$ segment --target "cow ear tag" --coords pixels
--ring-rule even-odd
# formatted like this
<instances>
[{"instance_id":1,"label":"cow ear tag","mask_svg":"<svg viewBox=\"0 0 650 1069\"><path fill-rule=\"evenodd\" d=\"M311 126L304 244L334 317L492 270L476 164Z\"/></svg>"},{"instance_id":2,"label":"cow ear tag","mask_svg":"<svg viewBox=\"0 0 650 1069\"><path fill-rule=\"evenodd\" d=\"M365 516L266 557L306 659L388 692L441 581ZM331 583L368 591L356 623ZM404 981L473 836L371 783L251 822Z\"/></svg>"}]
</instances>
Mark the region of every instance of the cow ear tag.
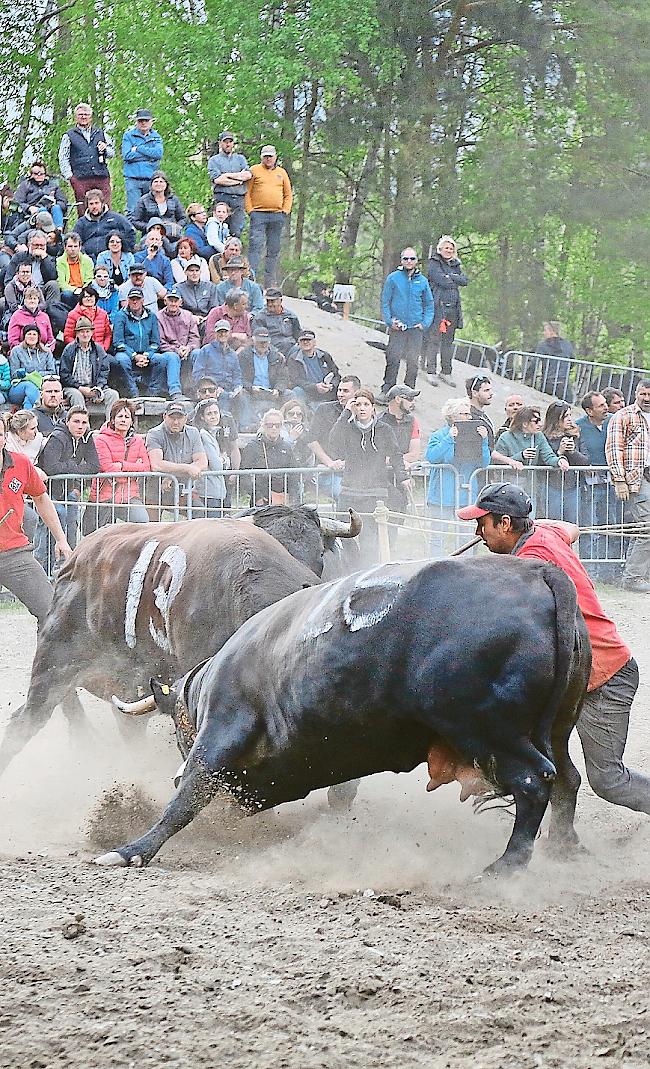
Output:
<instances>
[{"instance_id":1,"label":"cow ear tag","mask_svg":"<svg viewBox=\"0 0 650 1069\"><path fill-rule=\"evenodd\" d=\"M161 692L165 695L169 695L170 691L170 687L166 684L162 684L160 687Z\"/></svg>"}]
</instances>

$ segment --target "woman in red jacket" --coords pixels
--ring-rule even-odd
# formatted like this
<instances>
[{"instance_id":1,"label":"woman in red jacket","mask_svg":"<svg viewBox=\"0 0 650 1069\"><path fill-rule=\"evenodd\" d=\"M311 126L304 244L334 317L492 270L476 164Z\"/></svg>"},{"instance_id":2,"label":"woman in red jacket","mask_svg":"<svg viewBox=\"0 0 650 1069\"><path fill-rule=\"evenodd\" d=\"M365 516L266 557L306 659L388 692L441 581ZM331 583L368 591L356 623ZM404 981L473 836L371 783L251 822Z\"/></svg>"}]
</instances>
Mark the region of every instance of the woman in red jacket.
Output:
<instances>
[{"instance_id":1,"label":"woman in red jacket","mask_svg":"<svg viewBox=\"0 0 650 1069\"><path fill-rule=\"evenodd\" d=\"M100 462L100 471L109 473L151 471L151 464L143 437L134 431L135 405L127 399L118 399L112 406L109 420L96 435L95 444ZM149 517L143 502L143 489L139 484L144 481L134 477L94 479L91 489L90 501L85 510L83 526L84 536L100 527L120 519L129 522L149 522Z\"/></svg>"},{"instance_id":2,"label":"woman in red jacket","mask_svg":"<svg viewBox=\"0 0 650 1069\"><path fill-rule=\"evenodd\" d=\"M70 311L67 317L64 329L64 340L67 345L75 340L75 327L78 320L81 316L87 317L93 324L93 340L108 353L112 339L112 330L108 314L101 308L97 306L97 291L89 284L81 288L79 304Z\"/></svg>"}]
</instances>

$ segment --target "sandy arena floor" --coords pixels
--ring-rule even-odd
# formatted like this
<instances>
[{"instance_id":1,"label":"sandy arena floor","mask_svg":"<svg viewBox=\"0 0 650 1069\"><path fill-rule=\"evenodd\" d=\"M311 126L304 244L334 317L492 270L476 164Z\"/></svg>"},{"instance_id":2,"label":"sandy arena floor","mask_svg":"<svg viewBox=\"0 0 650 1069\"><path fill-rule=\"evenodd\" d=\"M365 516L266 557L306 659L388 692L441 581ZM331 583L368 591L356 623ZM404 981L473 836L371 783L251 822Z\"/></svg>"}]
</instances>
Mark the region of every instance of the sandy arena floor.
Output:
<instances>
[{"instance_id":1,"label":"sandy arena floor","mask_svg":"<svg viewBox=\"0 0 650 1069\"><path fill-rule=\"evenodd\" d=\"M188 832L177 837L145 871L99 870L87 863L101 844L116 845L141 827L171 792L171 776L180 761L167 722L157 717L128 750L108 706L84 694L90 725L83 737L71 736L59 712L0 782L0 1066L33 1069L179 1066L243 1069L340 1069L352 1067L486 1069L647 1067L650 1060L650 821L602 802L582 786L577 826L590 855L565 867L546 858L540 844L529 873L508 882L475 884L471 878L501 851L509 831L509 817L496 811L479 816L457 802L457 785L426 796L424 769L409 776L381 776L365 781L351 817L332 816L321 793L267 815L241 820L214 804ZM650 597L610 595L604 597L640 663L642 678L628 745L629 764L650 769ZM1 612L0 724L25 693L35 641L33 621L20 610Z\"/></svg>"}]
</instances>

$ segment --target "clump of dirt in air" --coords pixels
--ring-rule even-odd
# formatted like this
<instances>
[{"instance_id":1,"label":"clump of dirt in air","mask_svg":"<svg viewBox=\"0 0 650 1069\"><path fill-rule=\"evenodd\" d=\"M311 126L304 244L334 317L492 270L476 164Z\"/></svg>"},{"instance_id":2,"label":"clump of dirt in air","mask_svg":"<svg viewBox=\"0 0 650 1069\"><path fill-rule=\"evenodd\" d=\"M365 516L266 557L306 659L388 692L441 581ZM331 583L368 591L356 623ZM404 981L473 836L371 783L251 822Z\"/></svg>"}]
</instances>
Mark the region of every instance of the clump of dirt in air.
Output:
<instances>
[{"instance_id":1,"label":"clump of dirt in air","mask_svg":"<svg viewBox=\"0 0 650 1069\"><path fill-rule=\"evenodd\" d=\"M160 814L160 806L138 786L133 784L129 785L115 784L100 797L88 816L84 831L88 842L95 847L109 848L138 837L150 828L157 820Z\"/></svg>"}]
</instances>

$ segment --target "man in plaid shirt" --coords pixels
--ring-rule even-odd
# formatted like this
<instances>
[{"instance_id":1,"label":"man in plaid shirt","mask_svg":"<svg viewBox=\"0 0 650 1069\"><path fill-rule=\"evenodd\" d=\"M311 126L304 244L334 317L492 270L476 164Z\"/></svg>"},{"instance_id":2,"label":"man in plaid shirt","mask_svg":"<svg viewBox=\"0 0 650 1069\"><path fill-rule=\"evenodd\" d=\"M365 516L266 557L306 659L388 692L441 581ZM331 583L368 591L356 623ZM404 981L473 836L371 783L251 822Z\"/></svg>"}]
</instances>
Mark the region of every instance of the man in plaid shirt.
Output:
<instances>
[{"instance_id":1,"label":"man in plaid shirt","mask_svg":"<svg viewBox=\"0 0 650 1069\"><path fill-rule=\"evenodd\" d=\"M612 477L617 498L624 503L624 521L628 523L645 524L648 528L642 531L640 536L631 541L624 569L623 588L639 592L650 592L650 489L650 378L639 382L636 389L635 402L615 413L610 420L605 448L607 461Z\"/></svg>"}]
</instances>

